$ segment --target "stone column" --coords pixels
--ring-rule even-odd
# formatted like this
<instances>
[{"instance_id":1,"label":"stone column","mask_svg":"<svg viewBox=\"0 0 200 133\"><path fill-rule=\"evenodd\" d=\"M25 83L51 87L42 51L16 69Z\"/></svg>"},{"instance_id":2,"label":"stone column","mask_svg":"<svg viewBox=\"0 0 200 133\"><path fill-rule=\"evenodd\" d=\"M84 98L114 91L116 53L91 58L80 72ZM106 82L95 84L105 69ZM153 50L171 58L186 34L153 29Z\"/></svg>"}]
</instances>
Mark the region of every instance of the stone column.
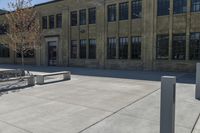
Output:
<instances>
[{"instance_id":1,"label":"stone column","mask_svg":"<svg viewBox=\"0 0 200 133\"><path fill-rule=\"evenodd\" d=\"M170 0L170 6L169 13L170 11L169 24L169 60L172 60L172 52L173 38L173 0Z\"/></svg>"},{"instance_id":2,"label":"stone column","mask_svg":"<svg viewBox=\"0 0 200 133\"><path fill-rule=\"evenodd\" d=\"M143 5L144 14L143 12L144 18L143 20L145 21L143 21L144 29L143 33L144 37L144 54L145 52L144 61L144 70L152 70L153 68L153 49L154 43L153 45L154 41L154 7L155 1L149 0L144 0Z\"/></svg>"},{"instance_id":3,"label":"stone column","mask_svg":"<svg viewBox=\"0 0 200 133\"><path fill-rule=\"evenodd\" d=\"M191 8L191 1L189 0L187 2L187 18L186 22L187 20L186 25L186 59L188 62L189 58L189 51L190 37L190 23L191 17L190 13L191 9L190 6Z\"/></svg>"}]
</instances>

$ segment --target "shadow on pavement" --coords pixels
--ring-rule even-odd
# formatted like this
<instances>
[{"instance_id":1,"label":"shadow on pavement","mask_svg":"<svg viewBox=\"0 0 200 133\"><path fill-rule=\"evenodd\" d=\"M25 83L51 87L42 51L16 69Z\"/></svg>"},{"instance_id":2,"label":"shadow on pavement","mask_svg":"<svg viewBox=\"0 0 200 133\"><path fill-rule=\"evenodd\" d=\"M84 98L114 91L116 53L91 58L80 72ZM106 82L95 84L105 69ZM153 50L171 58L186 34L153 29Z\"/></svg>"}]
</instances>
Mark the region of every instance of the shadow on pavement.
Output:
<instances>
[{"instance_id":1,"label":"shadow on pavement","mask_svg":"<svg viewBox=\"0 0 200 133\"><path fill-rule=\"evenodd\" d=\"M49 73L63 71L71 71L72 74L75 75L91 76L100 77L120 78L129 79L141 80L156 81L160 81L160 80L162 76L176 76L177 78L177 82L180 83L194 84L195 82L195 74L193 73L172 72L151 71L143 71L125 70L117 70L99 69L87 68L69 67L49 67L39 66L41 67L35 66L25 66L25 69L34 73L37 72ZM14 69L21 68L21 66L19 65L0 65L0 70L3 69Z\"/></svg>"}]
</instances>

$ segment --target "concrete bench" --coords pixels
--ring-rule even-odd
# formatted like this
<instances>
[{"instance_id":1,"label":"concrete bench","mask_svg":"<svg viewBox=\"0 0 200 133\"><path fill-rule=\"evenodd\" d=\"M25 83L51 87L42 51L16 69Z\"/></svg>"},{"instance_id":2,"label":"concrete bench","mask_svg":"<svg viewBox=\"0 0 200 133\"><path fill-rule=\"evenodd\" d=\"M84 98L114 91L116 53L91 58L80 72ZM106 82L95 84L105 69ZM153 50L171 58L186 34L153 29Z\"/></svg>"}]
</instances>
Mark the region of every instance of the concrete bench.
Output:
<instances>
[{"instance_id":1,"label":"concrete bench","mask_svg":"<svg viewBox=\"0 0 200 133\"><path fill-rule=\"evenodd\" d=\"M45 77L54 76L59 75L63 75L63 80L70 80L71 78L71 72L67 71L62 71L64 72L49 73L45 74L36 75L36 83L39 85L41 85L45 83L44 80Z\"/></svg>"},{"instance_id":2,"label":"concrete bench","mask_svg":"<svg viewBox=\"0 0 200 133\"><path fill-rule=\"evenodd\" d=\"M23 77L18 77L5 79L1 79L0 82L1 83L9 82L14 81L18 81L26 79L27 81L27 85L30 86L35 86L35 77L33 76L21 76Z\"/></svg>"}]
</instances>

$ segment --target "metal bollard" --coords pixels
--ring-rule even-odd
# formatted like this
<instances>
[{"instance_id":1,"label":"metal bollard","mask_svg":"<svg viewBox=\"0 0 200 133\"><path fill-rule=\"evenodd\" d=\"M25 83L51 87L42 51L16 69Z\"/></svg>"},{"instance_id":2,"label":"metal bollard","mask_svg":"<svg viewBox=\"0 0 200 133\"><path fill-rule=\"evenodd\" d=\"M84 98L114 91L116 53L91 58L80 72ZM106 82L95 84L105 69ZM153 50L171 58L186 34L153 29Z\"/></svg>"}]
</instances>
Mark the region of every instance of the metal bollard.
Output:
<instances>
[{"instance_id":1,"label":"metal bollard","mask_svg":"<svg viewBox=\"0 0 200 133\"><path fill-rule=\"evenodd\" d=\"M175 110L176 92L176 77L170 76L163 76L161 80L161 101L160 122L160 133L174 133L175 131Z\"/></svg>"},{"instance_id":2,"label":"metal bollard","mask_svg":"<svg viewBox=\"0 0 200 133\"><path fill-rule=\"evenodd\" d=\"M196 99L200 100L200 63L197 63L196 70L196 86L195 97Z\"/></svg>"}]
</instances>

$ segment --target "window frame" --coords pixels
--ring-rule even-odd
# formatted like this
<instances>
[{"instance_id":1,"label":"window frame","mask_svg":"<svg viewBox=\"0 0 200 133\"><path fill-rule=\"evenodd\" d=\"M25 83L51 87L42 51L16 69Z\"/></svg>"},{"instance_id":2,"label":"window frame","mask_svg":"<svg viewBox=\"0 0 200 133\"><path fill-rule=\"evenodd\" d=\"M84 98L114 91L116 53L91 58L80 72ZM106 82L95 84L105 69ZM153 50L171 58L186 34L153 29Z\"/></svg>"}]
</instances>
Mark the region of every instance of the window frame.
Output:
<instances>
[{"instance_id":1,"label":"window frame","mask_svg":"<svg viewBox=\"0 0 200 133\"><path fill-rule=\"evenodd\" d=\"M191 0L191 12L200 12L200 5L200 1L195 0ZM196 6L198 6L198 10L197 7ZM197 3L195 3L196 1ZM198 3L198 2L199 2L199 3Z\"/></svg>"},{"instance_id":2,"label":"window frame","mask_svg":"<svg viewBox=\"0 0 200 133\"><path fill-rule=\"evenodd\" d=\"M55 15L50 15L49 18L49 29L54 29L55 27Z\"/></svg>"},{"instance_id":3,"label":"window frame","mask_svg":"<svg viewBox=\"0 0 200 133\"><path fill-rule=\"evenodd\" d=\"M79 42L79 55L80 59L86 59L87 57L87 39L81 39Z\"/></svg>"},{"instance_id":4,"label":"window frame","mask_svg":"<svg viewBox=\"0 0 200 133\"><path fill-rule=\"evenodd\" d=\"M8 33L9 28L8 24L0 24L0 35L4 35Z\"/></svg>"},{"instance_id":5,"label":"window frame","mask_svg":"<svg viewBox=\"0 0 200 133\"><path fill-rule=\"evenodd\" d=\"M56 14L56 28L62 28L62 13L58 14Z\"/></svg>"},{"instance_id":6,"label":"window frame","mask_svg":"<svg viewBox=\"0 0 200 133\"><path fill-rule=\"evenodd\" d=\"M76 40L71 40L71 44L70 51L71 49L70 54L70 58L72 59L76 59L77 57L78 41ZM74 42L75 42L75 43L74 44ZM74 49L75 49L75 50L74 51ZM74 54L74 52L75 52L75 53Z\"/></svg>"},{"instance_id":7,"label":"window frame","mask_svg":"<svg viewBox=\"0 0 200 133\"><path fill-rule=\"evenodd\" d=\"M124 59L128 59L128 45L129 41L128 37L119 37L119 59L126 60Z\"/></svg>"},{"instance_id":8,"label":"window frame","mask_svg":"<svg viewBox=\"0 0 200 133\"><path fill-rule=\"evenodd\" d=\"M157 0L157 16L163 16L170 15L170 0Z\"/></svg>"},{"instance_id":9,"label":"window frame","mask_svg":"<svg viewBox=\"0 0 200 133\"><path fill-rule=\"evenodd\" d=\"M82 9L80 10L79 11L79 25L86 25L87 23L87 16L86 9Z\"/></svg>"},{"instance_id":10,"label":"window frame","mask_svg":"<svg viewBox=\"0 0 200 133\"><path fill-rule=\"evenodd\" d=\"M158 34L156 37L156 60L169 60L169 34ZM167 41L165 42L163 44L163 41ZM162 40L162 42L159 41ZM162 46L163 45L165 46ZM164 53L166 54L163 54Z\"/></svg>"},{"instance_id":11,"label":"window frame","mask_svg":"<svg viewBox=\"0 0 200 133\"><path fill-rule=\"evenodd\" d=\"M10 49L8 44L0 44L0 58L10 58Z\"/></svg>"},{"instance_id":12,"label":"window frame","mask_svg":"<svg viewBox=\"0 0 200 133\"><path fill-rule=\"evenodd\" d=\"M108 37L107 40L107 59L116 59L117 54L116 49L117 51L116 47L117 45L117 41L116 37Z\"/></svg>"},{"instance_id":13,"label":"window frame","mask_svg":"<svg viewBox=\"0 0 200 133\"><path fill-rule=\"evenodd\" d=\"M117 17L117 7L116 9L117 4L111 4L107 6L107 21L110 22L115 22Z\"/></svg>"},{"instance_id":14,"label":"window frame","mask_svg":"<svg viewBox=\"0 0 200 133\"><path fill-rule=\"evenodd\" d=\"M142 48L141 50L142 42L142 37L140 36L132 36L131 41L131 59L140 60L141 60L142 56L141 58L142 55L141 52Z\"/></svg>"},{"instance_id":15,"label":"window frame","mask_svg":"<svg viewBox=\"0 0 200 133\"><path fill-rule=\"evenodd\" d=\"M89 53L88 58L91 59L96 59L96 39L89 39L88 43L89 41L88 46L89 44L88 49L88 55Z\"/></svg>"},{"instance_id":16,"label":"window frame","mask_svg":"<svg viewBox=\"0 0 200 133\"><path fill-rule=\"evenodd\" d=\"M129 3L127 2L121 2L123 3L119 3L119 20L128 20L129 18Z\"/></svg>"},{"instance_id":17,"label":"window frame","mask_svg":"<svg viewBox=\"0 0 200 133\"><path fill-rule=\"evenodd\" d=\"M88 20L89 18L88 23L91 24L96 24L96 7L92 7L94 8L89 8L88 11Z\"/></svg>"},{"instance_id":18,"label":"window frame","mask_svg":"<svg viewBox=\"0 0 200 133\"><path fill-rule=\"evenodd\" d=\"M132 0L131 3L131 15L132 19L137 19L142 18L142 0Z\"/></svg>"},{"instance_id":19,"label":"window frame","mask_svg":"<svg viewBox=\"0 0 200 133\"><path fill-rule=\"evenodd\" d=\"M186 60L186 35L185 33L181 33L179 34L173 34L172 45L172 60ZM180 44L177 43L182 41L183 42L182 47L180 43L178 43ZM177 56L181 56L180 55L184 57L180 58L182 57L174 57ZM177 39L175 41L175 38L179 38ZM179 48L178 44L179 45L181 46ZM180 40L182 39L184 38L184 40ZM184 55L181 55L182 54Z\"/></svg>"},{"instance_id":20,"label":"window frame","mask_svg":"<svg viewBox=\"0 0 200 133\"><path fill-rule=\"evenodd\" d=\"M200 32L191 32L190 35L190 39L189 54L189 59L192 60L200 60ZM196 37L198 38L195 38ZM197 43L199 44L196 44Z\"/></svg>"},{"instance_id":21,"label":"window frame","mask_svg":"<svg viewBox=\"0 0 200 133\"><path fill-rule=\"evenodd\" d=\"M70 16L70 21L71 19L70 23L71 21L71 26L77 26L78 24L78 12L76 11L71 11Z\"/></svg>"},{"instance_id":22,"label":"window frame","mask_svg":"<svg viewBox=\"0 0 200 133\"><path fill-rule=\"evenodd\" d=\"M174 1L173 8L173 14L182 14L187 13L187 9L188 11L187 6L187 0L174 0L173 3Z\"/></svg>"}]
</instances>

